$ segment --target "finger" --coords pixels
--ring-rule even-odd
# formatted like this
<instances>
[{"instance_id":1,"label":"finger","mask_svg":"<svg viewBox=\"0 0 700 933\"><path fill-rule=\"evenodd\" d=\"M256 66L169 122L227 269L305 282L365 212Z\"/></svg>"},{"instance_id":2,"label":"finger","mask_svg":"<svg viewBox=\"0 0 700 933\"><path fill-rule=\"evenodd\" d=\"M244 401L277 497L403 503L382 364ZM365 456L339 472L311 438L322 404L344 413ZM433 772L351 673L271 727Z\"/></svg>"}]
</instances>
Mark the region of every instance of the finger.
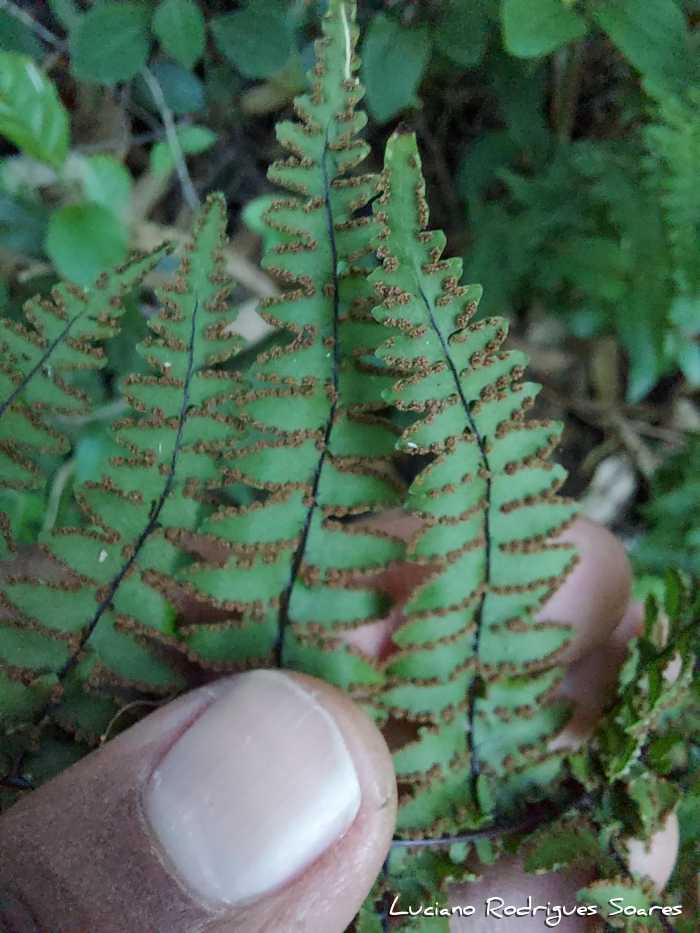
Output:
<instances>
[{"instance_id":1,"label":"finger","mask_svg":"<svg viewBox=\"0 0 700 933\"><path fill-rule=\"evenodd\" d=\"M629 606L622 620L605 643L595 647L586 655L568 666L562 683L553 695L553 699L566 699L573 703L572 715L566 726L549 744L550 751L577 747L595 728L605 708L614 695L619 671L626 657L628 641L642 634L644 623L644 603L634 600Z\"/></svg>"},{"instance_id":2,"label":"finger","mask_svg":"<svg viewBox=\"0 0 700 933\"><path fill-rule=\"evenodd\" d=\"M580 518L555 541L573 543L578 550L579 561L563 583L536 616L537 621L565 623L574 629L574 637L561 656L562 663L570 663L588 653L596 646L606 643L623 618L630 600L632 575L630 562L620 541L603 526L584 518Z\"/></svg>"},{"instance_id":3,"label":"finger","mask_svg":"<svg viewBox=\"0 0 700 933\"><path fill-rule=\"evenodd\" d=\"M623 547L613 534L601 525L581 518L554 540L572 543L578 548L579 561L560 587L534 618L540 621L563 623L574 628L572 640L562 652L560 663L569 663L585 655L595 647L605 643L620 622L629 604L631 589L631 567ZM402 608L414 587L420 583L430 571L430 567L408 564L383 573L374 583L394 598L398 605L384 618L344 634L345 639L370 657L382 660L394 650L392 635L405 619ZM406 534L405 522L400 524L398 516L382 518L381 530L398 534ZM415 519L410 516L411 528L415 531Z\"/></svg>"},{"instance_id":4,"label":"finger","mask_svg":"<svg viewBox=\"0 0 700 933\"><path fill-rule=\"evenodd\" d=\"M629 840L627 844L628 854L628 864L632 872L636 875L649 878L658 892L662 891L670 880L678 855L680 839L679 823L676 813L674 812L669 815L663 828L653 836L648 847L642 841L635 839Z\"/></svg>"},{"instance_id":5,"label":"finger","mask_svg":"<svg viewBox=\"0 0 700 933\"><path fill-rule=\"evenodd\" d=\"M579 914L575 913L577 906L576 893L594 879L594 871L561 870L544 875L525 874L522 859L503 855L494 866L485 868L479 880L458 886L450 894L450 907L474 907L474 914L455 915L450 923L450 933L541 933L552 924L557 913L552 907L566 907L569 916L562 915L556 926L557 933L587 933L596 929ZM512 909L521 911L520 915L511 916ZM549 913L549 924L544 924Z\"/></svg>"},{"instance_id":6,"label":"finger","mask_svg":"<svg viewBox=\"0 0 700 933\"><path fill-rule=\"evenodd\" d=\"M205 929L210 933L275 933L292 929L301 933L341 933L351 921L375 879L390 844L395 820L396 786L389 752L374 725L342 692L304 675L260 670L199 689L155 713L57 777L10 810L0 824L0 887L9 916L4 922L13 933L88 933L155 933L191 933Z\"/></svg>"}]
</instances>

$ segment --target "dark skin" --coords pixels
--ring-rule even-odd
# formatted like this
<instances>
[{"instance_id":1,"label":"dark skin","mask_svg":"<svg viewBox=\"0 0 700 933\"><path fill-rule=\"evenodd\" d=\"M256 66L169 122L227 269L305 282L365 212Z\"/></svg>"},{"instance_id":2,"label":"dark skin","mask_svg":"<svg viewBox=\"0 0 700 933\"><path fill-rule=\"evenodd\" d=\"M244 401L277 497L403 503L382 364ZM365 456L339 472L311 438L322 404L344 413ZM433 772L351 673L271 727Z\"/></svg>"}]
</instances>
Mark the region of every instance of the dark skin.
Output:
<instances>
[{"instance_id":1,"label":"dark skin","mask_svg":"<svg viewBox=\"0 0 700 933\"><path fill-rule=\"evenodd\" d=\"M173 869L144 817L143 794L150 775L180 736L232 687L229 678L190 693L161 708L13 807L0 821L0 931L15 933L210 933L342 933L362 903L384 861L395 828L396 788L389 751L377 729L344 693L304 675L288 674L312 693L337 725L354 764L361 791L360 809L348 829L305 869L257 902L229 907L209 903L192 890ZM579 545L581 562L540 613L541 619L568 622L577 632L567 655L568 671L561 691L576 703L574 718L556 742L574 746L593 728L613 684L628 640L638 634L642 619L640 606L630 602L630 568L622 547L604 528L579 520L564 536ZM526 877L518 860L504 857L484 873L483 880L453 894L455 903L480 905L491 895L522 906L531 894L535 903L575 904L575 891L593 877L571 872ZM668 881L677 852L677 821L672 816L647 853L640 844L630 843L630 867L651 877L659 890ZM500 920L477 916L452 921L454 933L542 932L543 917ZM355 645L375 657L387 651L397 613L354 636ZM580 918L564 918L557 928L562 933L583 933L599 928ZM389 583L399 597L402 584L400 578Z\"/></svg>"}]
</instances>

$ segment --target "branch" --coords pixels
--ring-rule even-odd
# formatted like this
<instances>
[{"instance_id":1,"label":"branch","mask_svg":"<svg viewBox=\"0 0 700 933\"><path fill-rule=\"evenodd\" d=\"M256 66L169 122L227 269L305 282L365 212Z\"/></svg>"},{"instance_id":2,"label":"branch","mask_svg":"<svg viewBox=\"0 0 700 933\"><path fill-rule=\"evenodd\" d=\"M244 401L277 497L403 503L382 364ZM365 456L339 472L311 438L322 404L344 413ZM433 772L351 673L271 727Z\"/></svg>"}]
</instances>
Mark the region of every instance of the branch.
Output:
<instances>
[{"instance_id":1,"label":"branch","mask_svg":"<svg viewBox=\"0 0 700 933\"><path fill-rule=\"evenodd\" d=\"M161 87L153 72L145 65L140 72L148 87L159 110L165 130L167 140L174 157L176 169L182 190L183 197L187 204L196 212L201 205L188 170L182 149L177 134L173 113L167 104Z\"/></svg>"}]
</instances>

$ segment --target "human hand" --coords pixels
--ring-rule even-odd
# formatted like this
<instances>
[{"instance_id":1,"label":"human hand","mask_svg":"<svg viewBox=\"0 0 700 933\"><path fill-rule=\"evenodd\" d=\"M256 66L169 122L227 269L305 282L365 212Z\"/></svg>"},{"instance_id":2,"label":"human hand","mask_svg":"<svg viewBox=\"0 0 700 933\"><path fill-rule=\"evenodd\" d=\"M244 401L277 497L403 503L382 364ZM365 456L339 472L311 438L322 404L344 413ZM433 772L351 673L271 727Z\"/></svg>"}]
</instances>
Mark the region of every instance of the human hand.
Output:
<instances>
[{"instance_id":1,"label":"human hand","mask_svg":"<svg viewBox=\"0 0 700 933\"><path fill-rule=\"evenodd\" d=\"M342 692L304 675L254 671L191 692L158 711L96 751L12 808L0 822L0 929L5 933L258 933L340 933L350 923L380 869L393 834L397 791L389 753L376 728ZM625 642L639 632L641 608L630 603L630 569L621 547L604 529L580 521L564 535L578 544L582 561L543 610L540 618L568 622L578 631L567 656L570 664L562 692L576 701L576 713L559 742L575 743L595 723L624 654ZM504 857L476 883L454 893L453 902L483 905L489 896L522 906L532 894L534 904L575 904L575 891L590 879L580 873L559 872L544 876L525 876L518 860ZM670 876L677 843L677 825L672 817L648 854L631 845L632 866L662 886ZM542 917L500 919L483 915L452 922L455 933L531 933L545 929ZM385 653L397 615L359 635L358 647L375 654ZM563 933L589 931L580 918L568 917L556 927Z\"/></svg>"}]
</instances>

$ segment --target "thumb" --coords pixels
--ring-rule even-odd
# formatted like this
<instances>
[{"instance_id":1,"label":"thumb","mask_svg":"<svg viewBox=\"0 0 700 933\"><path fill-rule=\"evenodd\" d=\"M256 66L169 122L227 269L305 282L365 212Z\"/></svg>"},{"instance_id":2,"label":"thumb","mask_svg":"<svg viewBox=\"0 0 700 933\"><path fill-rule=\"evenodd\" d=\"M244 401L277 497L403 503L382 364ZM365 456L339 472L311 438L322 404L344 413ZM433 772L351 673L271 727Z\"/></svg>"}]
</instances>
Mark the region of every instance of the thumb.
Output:
<instances>
[{"instance_id":1,"label":"thumb","mask_svg":"<svg viewBox=\"0 0 700 933\"><path fill-rule=\"evenodd\" d=\"M396 785L389 751L373 723L342 692L305 675L257 670L204 687L157 711L11 808L0 823L0 929L20 933L200 933L299 931L303 933L341 933L351 921L378 874L392 838L396 808Z\"/></svg>"}]
</instances>

